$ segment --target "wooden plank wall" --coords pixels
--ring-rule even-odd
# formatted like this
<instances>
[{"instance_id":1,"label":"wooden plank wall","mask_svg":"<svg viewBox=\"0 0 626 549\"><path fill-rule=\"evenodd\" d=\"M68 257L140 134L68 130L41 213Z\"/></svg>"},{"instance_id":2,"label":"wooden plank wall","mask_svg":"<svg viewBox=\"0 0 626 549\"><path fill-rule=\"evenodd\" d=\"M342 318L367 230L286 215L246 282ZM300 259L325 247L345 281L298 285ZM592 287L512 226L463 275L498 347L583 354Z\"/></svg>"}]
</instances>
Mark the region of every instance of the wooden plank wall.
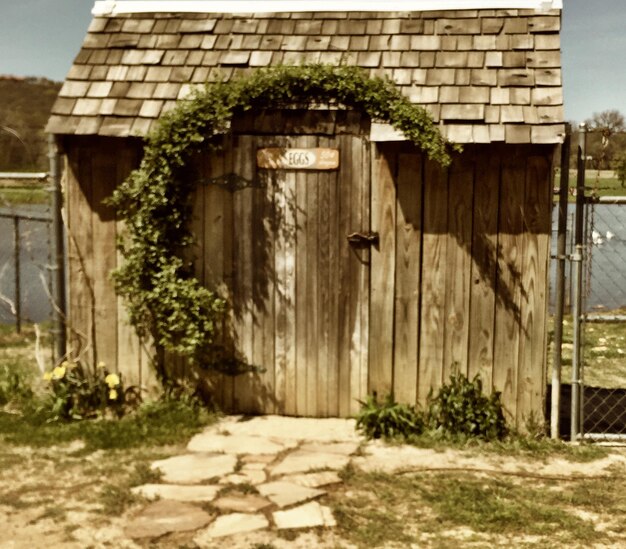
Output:
<instances>
[{"instance_id":1,"label":"wooden plank wall","mask_svg":"<svg viewBox=\"0 0 626 549\"><path fill-rule=\"evenodd\" d=\"M110 273L121 259L116 246L116 238L123 230L123 224L103 202L138 164L140 151L138 143L104 138L67 138L64 147L66 151L63 182L67 199L65 205L65 221L67 238L69 291L68 296L69 319L68 332L68 354L71 359L79 360L91 368L103 361L109 370L122 373L127 384L137 385L148 391L157 385L150 365L151 351L149 343L139 339L129 324L125 307L121 299L117 297L110 279Z\"/></svg>"},{"instance_id":2,"label":"wooden plank wall","mask_svg":"<svg viewBox=\"0 0 626 549\"><path fill-rule=\"evenodd\" d=\"M232 354L243 365L260 366L265 371L244 373L233 378L221 377L216 393L223 407L245 413L278 413L290 415L328 416L349 415L358 411L358 400L365 397L367 389L369 270L369 249L353 249L345 237L353 231L367 231L369 227L369 146L364 139L350 135L330 137L316 135L282 136L244 135L235 135L228 155L232 155L231 187L215 183L222 176L219 159L213 156L202 168L200 180L207 183L198 188L194 202L194 232L197 238L197 254L204 256L204 282L214 288L220 277L212 279L205 274L232 270L232 277L224 279L223 295L228 300L230 313L226 335L232 342ZM258 170L254 165L257 148L288 147L297 148L338 147L342 152L341 169L337 171ZM226 398L223 386L232 384L232 399Z\"/></svg>"},{"instance_id":3,"label":"wooden plank wall","mask_svg":"<svg viewBox=\"0 0 626 549\"><path fill-rule=\"evenodd\" d=\"M472 377L479 373L486 387L501 391L509 420L520 429L532 415L541 416L545 389L547 272L549 253L552 148L468 146L446 171L403 146L379 145L374 162L372 188L372 230L380 232L380 246L373 251L371 269L371 319L369 392L384 395L392 391L397 401L425 404L431 389L435 391L457 371Z\"/></svg>"},{"instance_id":4,"label":"wooden plank wall","mask_svg":"<svg viewBox=\"0 0 626 549\"><path fill-rule=\"evenodd\" d=\"M521 146L468 146L446 171L404 144L375 144L347 135L281 137L236 135L223 153L203 156L194 169L199 182L194 200L195 267L200 280L226 297L230 307L222 344L243 363L261 366L265 371L236 377L203 373L171 361L181 374L201 378L226 411L317 416L347 416L359 410L357 401L373 391L382 396L393 391L398 401L425 403L429 391L437 389L453 371L481 376L486 385L501 390L508 416L519 428L534 414L541 414L544 390L547 276L550 231L551 147ZM66 176L69 264L70 348L72 356L93 364L101 361L123 373L129 382L154 387L148 342L140 342L127 322L124 305L115 295L107 274L119 263L114 240L124 227L101 202L138 162L138 146L114 139L73 139L67 142ZM337 147L342 151L340 172L259 171L249 162L258 146ZM345 245L346 234L355 230L379 232L379 245L356 250Z\"/></svg>"}]
</instances>

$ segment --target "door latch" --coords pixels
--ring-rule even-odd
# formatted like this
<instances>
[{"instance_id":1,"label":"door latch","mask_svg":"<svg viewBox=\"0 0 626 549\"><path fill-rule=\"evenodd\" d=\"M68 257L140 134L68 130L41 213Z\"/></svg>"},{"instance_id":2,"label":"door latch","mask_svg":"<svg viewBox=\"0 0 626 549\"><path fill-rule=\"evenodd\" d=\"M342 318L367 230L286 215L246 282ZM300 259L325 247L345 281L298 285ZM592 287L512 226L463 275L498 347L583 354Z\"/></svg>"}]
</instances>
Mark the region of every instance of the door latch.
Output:
<instances>
[{"instance_id":1,"label":"door latch","mask_svg":"<svg viewBox=\"0 0 626 549\"><path fill-rule=\"evenodd\" d=\"M364 233L358 232L353 232L346 236L350 244L363 246L366 245L377 245L379 242L379 234L376 232L368 232Z\"/></svg>"}]
</instances>

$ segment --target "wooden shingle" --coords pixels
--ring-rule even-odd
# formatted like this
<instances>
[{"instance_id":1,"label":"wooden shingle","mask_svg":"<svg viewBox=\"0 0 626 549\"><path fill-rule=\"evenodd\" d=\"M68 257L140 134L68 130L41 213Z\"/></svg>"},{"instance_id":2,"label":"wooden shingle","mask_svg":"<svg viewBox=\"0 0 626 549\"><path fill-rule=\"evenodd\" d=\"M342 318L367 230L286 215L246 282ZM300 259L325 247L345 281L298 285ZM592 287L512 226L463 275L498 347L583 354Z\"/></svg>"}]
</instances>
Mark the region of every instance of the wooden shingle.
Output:
<instances>
[{"instance_id":1,"label":"wooden shingle","mask_svg":"<svg viewBox=\"0 0 626 549\"><path fill-rule=\"evenodd\" d=\"M95 129L103 135L137 135L189 93L192 83L228 80L255 68L283 64L325 63L363 66L370 76L389 77L411 101L427 106L436 120L453 120L451 134L473 142L531 140L531 133L516 126L549 126L556 140L555 126L562 122L562 106L560 42L560 11L539 14L533 10L494 9L428 12L369 12L217 14L192 13L127 15L95 18L61 92L54 113L57 130L65 116L68 128ZM536 139L548 139L548 133L534 132Z\"/></svg>"},{"instance_id":2,"label":"wooden shingle","mask_svg":"<svg viewBox=\"0 0 626 549\"><path fill-rule=\"evenodd\" d=\"M153 29L155 22L153 19L126 19L122 26L121 31L127 33L151 33Z\"/></svg>"},{"instance_id":3,"label":"wooden shingle","mask_svg":"<svg viewBox=\"0 0 626 549\"><path fill-rule=\"evenodd\" d=\"M100 109L101 103L101 99L92 99L82 98L77 100L74 106L72 113L77 116L94 116L98 114Z\"/></svg>"},{"instance_id":4,"label":"wooden shingle","mask_svg":"<svg viewBox=\"0 0 626 549\"><path fill-rule=\"evenodd\" d=\"M71 115L75 104L77 100L75 99L63 97L59 97L54 104L52 108L52 114L65 115Z\"/></svg>"},{"instance_id":5,"label":"wooden shingle","mask_svg":"<svg viewBox=\"0 0 626 549\"><path fill-rule=\"evenodd\" d=\"M208 18L206 19L195 19L197 20L183 19L179 24L174 32L189 33L208 33L213 32L218 21L214 18Z\"/></svg>"},{"instance_id":6,"label":"wooden shingle","mask_svg":"<svg viewBox=\"0 0 626 549\"><path fill-rule=\"evenodd\" d=\"M560 18L556 16L549 17L547 16L535 16L530 19L528 25L529 32L533 33L554 32L558 32L560 29Z\"/></svg>"}]
</instances>

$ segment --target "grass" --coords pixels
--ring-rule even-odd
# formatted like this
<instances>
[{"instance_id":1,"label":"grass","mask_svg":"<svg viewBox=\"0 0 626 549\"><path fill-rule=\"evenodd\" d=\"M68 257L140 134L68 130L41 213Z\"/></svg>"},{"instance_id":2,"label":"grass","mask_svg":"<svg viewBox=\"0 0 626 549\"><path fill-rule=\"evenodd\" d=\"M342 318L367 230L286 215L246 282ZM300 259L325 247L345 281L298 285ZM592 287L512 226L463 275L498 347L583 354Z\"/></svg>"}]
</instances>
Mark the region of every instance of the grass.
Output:
<instances>
[{"instance_id":1,"label":"grass","mask_svg":"<svg viewBox=\"0 0 626 549\"><path fill-rule=\"evenodd\" d=\"M0 504L12 507L16 513L26 513L24 520L35 522L49 520L59 525L65 536L86 524L72 522L73 511L90 510L90 527L95 527L108 517L118 517L126 510L142 500L131 492L132 486L159 481L160 475L149 467L153 460L182 453L189 438L215 420L216 416L191 399L164 398L143 404L135 411L119 419L105 419L76 422L51 422L45 386L33 356L35 334L33 326L25 325L22 334L16 334L12 327L0 326L0 465L3 480L0 489Z\"/></svg>"},{"instance_id":2,"label":"grass","mask_svg":"<svg viewBox=\"0 0 626 549\"><path fill-rule=\"evenodd\" d=\"M172 400L145 404L136 412L118 420L111 419L93 420L81 422L47 422L45 414L36 406L18 413L0 412L0 436L5 443L16 445L24 445L39 447L68 443L78 439L84 441L87 450L92 451L100 449L128 449L146 446L168 445L182 443L201 430L213 420L214 416L195 406Z\"/></svg>"},{"instance_id":3,"label":"grass","mask_svg":"<svg viewBox=\"0 0 626 549\"><path fill-rule=\"evenodd\" d=\"M403 546L414 544L435 547L460 547L465 543L487 547L504 544L522 546L521 540L534 538L537 547L582 547L610 541L621 532L621 525L626 517L626 478L622 475L613 477L610 483L582 479L559 483L552 481L528 481L521 478L476 475L462 472L395 474L352 472L346 475L343 489L329 497L342 537L361 548ZM601 532L584 516L598 512L607 513L611 522Z\"/></svg>"},{"instance_id":4,"label":"grass","mask_svg":"<svg viewBox=\"0 0 626 549\"><path fill-rule=\"evenodd\" d=\"M21 334L16 334L11 326L0 326L0 405L9 405L0 410L0 439L6 444L36 447L43 447L83 440L87 451L102 449L128 449L146 446L160 446L182 443L215 420L215 416L193 401L174 399L164 399L141 405L137 411L124 417L120 420L106 419L81 422L49 422L45 389L33 357L34 327L26 325Z\"/></svg>"},{"instance_id":5,"label":"grass","mask_svg":"<svg viewBox=\"0 0 626 549\"><path fill-rule=\"evenodd\" d=\"M519 476L452 471L399 474L363 473L348 467L343 474L344 484L330 489L323 502L332 508L337 522L336 539L362 548L423 546L444 548L509 546L522 547L531 539L536 547L578 547L622 541L621 526L626 518L626 482L623 469L612 470L611 480L575 479L560 482ZM16 396L0 413L0 465L3 481L0 490L0 504L11 507L12 517L23 516L28 525L44 521L58 525L58 531L70 541L75 531L106 526L143 504L143 500L131 492L133 486L160 481L160 475L149 467L152 461L183 453L188 438L216 418L189 401L166 399L148 404L122 419L49 424L36 407L41 401L36 384L40 376L31 358L33 331L27 326L21 337L0 327L0 382L8 377L3 372L17 373L23 387L35 385L35 396ZM592 446L572 446L547 440L512 435L502 442L483 443L469 440L446 441L424 438L414 443L443 450L457 448L488 458L492 454L524 459L532 469L532 461L560 457L575 461L590 461L605 456L608 449ZM225 486L222 492L255 493L254 486ZM257 549L272 548L272 544L258 544Z\"/></svg>"},{"instance_id":6,"label":"grass","mask_svg":"<svg viewBox=\"0 0 626 549\"><path fill-rule=\"evenodd\" d=\"M593 194L597 196L626 196L626 188L620 182L613 172L609 172L603 171L599 176L597 170L586 170L585 180L586 192L587 196ZM570 187L575 187L576 183L576 170L570 170ZM557 188L560 183L560 176L558 170L554 182L554 187ZM575 202L575 196L569 195L569 202Z\"/></svg>"},{"instance_id":7,"label":"grass","mask_svg":"<svg viewBox=\"0 0 626 549\"><path fill-rule=\"evenodd\" d=\"M33 205L48 204L50 200L49 192L41 188L26 188L4 187L0 187L0 207L9 207L21 205Z\"/></svg>"},{"instance_id":8,"label":"grass","mask_svg":"<svg viewBox=\"0 0 626 549\"><path fill-rule=\"evenodd\" d=\"M584 346L583 350L584 368L584 381L587 386L610 388L626 388L626 322L611 322L593 323L587 322L584 327ZM562 368L562 379L564 383L569 383L571 379L572 353L573 347L573 323L571 317L566 317L564 322ZM554 330L552 324L554 318L550 318L547 376L550 380L554 349L553 344Z\"/></svg>"}]
</instances>

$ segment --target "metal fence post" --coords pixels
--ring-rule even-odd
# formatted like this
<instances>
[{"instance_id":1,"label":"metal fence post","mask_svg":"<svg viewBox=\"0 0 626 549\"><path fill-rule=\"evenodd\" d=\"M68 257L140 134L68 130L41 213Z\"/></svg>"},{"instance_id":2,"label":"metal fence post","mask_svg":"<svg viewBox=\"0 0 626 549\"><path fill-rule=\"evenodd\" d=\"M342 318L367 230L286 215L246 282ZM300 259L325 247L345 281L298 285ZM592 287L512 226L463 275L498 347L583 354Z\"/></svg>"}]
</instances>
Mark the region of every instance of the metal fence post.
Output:
<instances>
[{"instance_id":1,"label":"metal fence post","mask_svg":"<svg viewBox=\"0 0 626 549\"><path fill-rule=\"evenodd\" d=\"M66 303L65 280L65 257L64 234L62 215L62 206L63 202L59 166L59 155L55 135L48 135L50 170L50 175L52 187L52 223L55 253L54 257L55 283L54 302L55 361L61 360L66 354Z\"/></svg>"},{"instance_id":2,"label":"metal fence post","mask_svg":"<svg viewBox=\"0 0 626 549\"><path fill-rule=\"evenodd\" d=\"M579 141L577 151L577 178L575 224L575 249L571 259L574 264L574 296L572 309L573 323L572 385L571 418L570 441L575 441L581 432L581 413L582 385L581 381L582 361L582 300L583 278L583 245L585 189L586 124L581 123L579 127Z\"/></svg>"},{"instance_id":3,"label":"metal fence post","mask_svg":"<svg viewBox=\"0 0 626 549\"><path fill-rule=\"evenodd\" d=\"M559 440L560 432L560 423L559 419L561 388L562 349L563 331L563 322L565 298L565 272L567 225L567 218L569 175L569 159L571 146L571 126L566 123L566 131L561 150L561 162L558 213L558 224L556 257L557 261L556 268L556 295L554 329L554 353L551 386L551 411L550 424L551 438Z\"/></svg>"},{"instance_id":4,"label":"metal fence post","mask_svg":"<svg viewBox=\"0 0 626 549\"><path fill-rule=\"evenodd\" d=\"M13 216L14 234L14 264L15 286L15 290L14 294L15 298L15 316L16 332L21 334L21 282L20 253L20 243L19 220L18 216Z\"/></svg>"}]
</instances>

